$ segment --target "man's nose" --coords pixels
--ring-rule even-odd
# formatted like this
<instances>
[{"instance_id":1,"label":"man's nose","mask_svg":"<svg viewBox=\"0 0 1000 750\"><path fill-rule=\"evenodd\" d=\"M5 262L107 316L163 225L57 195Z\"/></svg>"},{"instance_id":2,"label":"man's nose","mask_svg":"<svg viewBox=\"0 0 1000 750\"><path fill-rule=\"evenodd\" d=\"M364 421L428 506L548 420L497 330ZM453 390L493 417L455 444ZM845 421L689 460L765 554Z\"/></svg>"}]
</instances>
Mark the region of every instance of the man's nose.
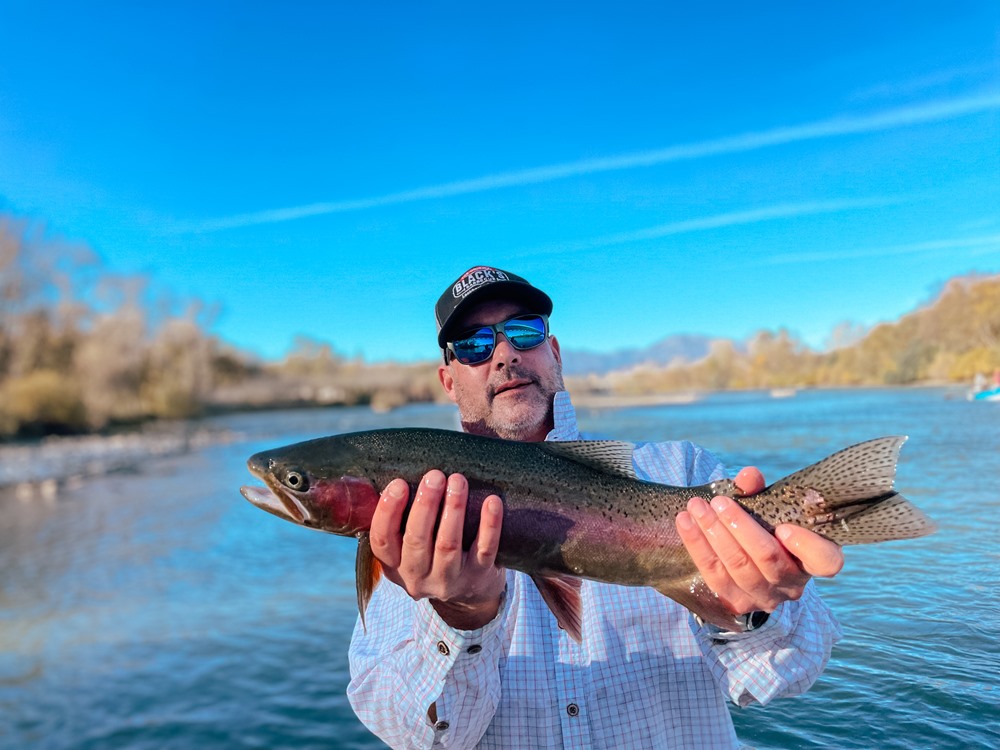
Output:
<instances>
[{"instance_id":1,"label":"man's nose","mask_svg":"<svg viewBox=\"0 0 1000 750\"><path fill-rule=\"evenodd\" d=\"M497 333L497 339L492 361L495 367L500 368L508 364L511 364L519 360L519 351L511 345L505 334L501 333Z\"/></svg>"}]
</instances>

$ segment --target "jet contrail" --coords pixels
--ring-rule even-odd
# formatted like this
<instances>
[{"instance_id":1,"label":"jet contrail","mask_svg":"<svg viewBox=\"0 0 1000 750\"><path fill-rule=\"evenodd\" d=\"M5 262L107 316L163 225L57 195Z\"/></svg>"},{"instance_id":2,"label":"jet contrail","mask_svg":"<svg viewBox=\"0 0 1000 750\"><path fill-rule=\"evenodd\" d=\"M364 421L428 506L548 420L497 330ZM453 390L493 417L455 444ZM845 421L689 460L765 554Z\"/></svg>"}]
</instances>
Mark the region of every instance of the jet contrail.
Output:
<instances>
[{"instance_id":1,"label":"jet contrail","mask_svg":"<svg viewBox=\"0 0 1000 750\"><path fill-rule=\"evenodd\" d=\"M1000 234L926 241L913 243L872 248L850 249L822 252L783 254L761 259L756 265L768 265L791 264L837 261L897 255L907 255L925 252L965 250L971 251L970 255L980 255L992 252L1000 252Z\"/></svg>"},{"instance_id":2,"label":"jet contrail","mask_svg":"<svg viewBox=\"0 0 1000 750\"><path fill-rule=\"evenodd\" d=\"M260 211L189 224L178 228L181 233L199 233L288 221L315 216L350 212L386 206L541 183L577 176L652 166L725 154L746 152L779 145L840 136L889 130L925 123L952 119L973 114L1000 109L1000 93L993 92L974 97L933 102L860 116L843 116L801 125L781 127L754 133L748 133L696 143L683 144L637 153L583 160L502 173L354 200L323 202L288 208Z\"/></svg>"},{"instance_id":3,"label":"jet contrail","mask_svg":"<svg viewBox=\"0 0 1000 750\"><path fill-rule=\"evenodd\" d=\"M904 196L860 199L820 201L778 204L766 207L725 213L673 222L645 228L580 240L571 240L527 251L523 254L533 256L590 250L604 247L733 226L745 225L799 216L834 213L851 210L896 205L908 201Z\"/></svg>"}]
</instances>

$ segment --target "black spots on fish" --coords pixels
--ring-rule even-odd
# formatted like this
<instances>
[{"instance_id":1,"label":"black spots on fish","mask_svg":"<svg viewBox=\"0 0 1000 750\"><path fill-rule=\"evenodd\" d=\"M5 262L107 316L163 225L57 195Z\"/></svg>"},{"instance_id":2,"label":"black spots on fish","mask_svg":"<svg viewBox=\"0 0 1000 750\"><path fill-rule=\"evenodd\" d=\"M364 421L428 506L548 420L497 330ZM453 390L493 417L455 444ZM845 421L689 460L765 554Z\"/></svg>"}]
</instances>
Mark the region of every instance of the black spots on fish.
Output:
<instances>
[{"instance_id":1,"label":"black spots on fish","mask_svg":"<svg viewBox=\"0 0 1000 750\"><path fill-rule=\"evenodd\" d=\"M876 439L855 445L840 451L819 462L788 477L784 480L790 484L817 488L821 492L830 506L845 505L888 494L892 492L899 451L906 438L899 436Z\"/></svg>"},{"instance_id":2,"label":"black spots on fish","mask_svg":"<svg viewBox=\"0 0 1000 750\"><path fill-rule=\"evenodd\" d=\"M936 528L936 524L921 511L900 495L893 494L872 506L865 508L856 514L823 527L817 527L814 531L842 545L870 543L894 540L916 538L932 533Z\"/></svg>"},{"instance_id":3,"label":"black spots on fish","mask_svg":"<svg viewBox=\"0 0 1000 750\"><path fill-rule=\"evenodd\" d=\"M710 493L713 497L718 496L724 496L732 498L740 498L742 494L733 480L726 478L711 482L708 486Z\"/></svg>"},{"instance_id":4,"label":"black spots on fish","mask_svg":"<svg viewBox=\"0 0 1000 750\"><path fill-rule=\"evenodd\" d=\"M813 487L785 485L782 494L787 501L781 513L784 521L795 520L803 525L811 525L827 522L830 518L825 497Z\"/></svg>"}]
</instances>

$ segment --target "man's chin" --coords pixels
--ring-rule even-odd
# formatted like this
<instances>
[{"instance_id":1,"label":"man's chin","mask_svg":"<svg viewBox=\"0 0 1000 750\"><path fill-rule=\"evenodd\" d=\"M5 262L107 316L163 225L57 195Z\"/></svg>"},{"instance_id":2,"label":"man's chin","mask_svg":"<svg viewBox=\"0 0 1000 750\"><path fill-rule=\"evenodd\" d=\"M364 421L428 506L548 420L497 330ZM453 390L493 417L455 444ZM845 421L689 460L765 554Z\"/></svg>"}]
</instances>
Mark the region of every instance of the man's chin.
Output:
<instances>
[{"instance_id":1,"label":"man's chin","mask_svg":"<svg viewBox=\"0 0 1000 750\"><path fill-rule=\"evenodd\" d=\"M532 397L504 400L499 399L494 400L492 413L489 421L495 433L507 439L516 440L522 440L533 436L547 420L548 412L543 404L539 404L540 398L536 390Z\"/></svg>"},{"instance_id":2,"label":"man's chin","mask_svg":"<svg viewBox=\"0 0 1000 750\"><path fill-rule=\"evenodd\" d=\"M545 409L547 405L545 398L537 384L532 383L527 385L501 391L493 396L491 405L492 413L497 414L503 412L522 412L526 414L536 412L540 408Z\"/></svg>"}]
</instances>

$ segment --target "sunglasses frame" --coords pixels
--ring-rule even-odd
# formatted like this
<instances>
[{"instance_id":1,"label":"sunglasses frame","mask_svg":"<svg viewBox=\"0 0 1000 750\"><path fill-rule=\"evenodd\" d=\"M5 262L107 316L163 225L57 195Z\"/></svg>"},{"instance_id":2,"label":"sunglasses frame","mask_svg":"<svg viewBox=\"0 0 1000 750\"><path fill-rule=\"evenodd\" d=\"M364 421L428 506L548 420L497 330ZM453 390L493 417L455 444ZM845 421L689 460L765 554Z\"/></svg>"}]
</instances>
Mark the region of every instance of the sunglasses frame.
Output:
<instances>
[{"instance_id":1,"label":"sunglasses frame","mask_svg":"<svg viewBox=\"0 0 1000 750\"><path fill-rule=\"evenodd\" d=\"M454 346L455 341L462 340L462 337L446 342L444 353L445 364L449 364L449 353L453 360L465 366L474 366L488 362L493 358L497 344L497 336L502 333L512 347L518 351L529 351L542 345L550 336L548 316L543 314L529 313L522 313L511 317L492 325L486 324L467 329L465 333L477 332L486 328L490 329L493 335L493 341L489 356L475 362L463 363L455 351ZM543 325L542 338L536 345L522 348L518 346L507 334L504 328L509 322L526 318L536 318L541 319Z\"/></svg>"}]
</instances>

